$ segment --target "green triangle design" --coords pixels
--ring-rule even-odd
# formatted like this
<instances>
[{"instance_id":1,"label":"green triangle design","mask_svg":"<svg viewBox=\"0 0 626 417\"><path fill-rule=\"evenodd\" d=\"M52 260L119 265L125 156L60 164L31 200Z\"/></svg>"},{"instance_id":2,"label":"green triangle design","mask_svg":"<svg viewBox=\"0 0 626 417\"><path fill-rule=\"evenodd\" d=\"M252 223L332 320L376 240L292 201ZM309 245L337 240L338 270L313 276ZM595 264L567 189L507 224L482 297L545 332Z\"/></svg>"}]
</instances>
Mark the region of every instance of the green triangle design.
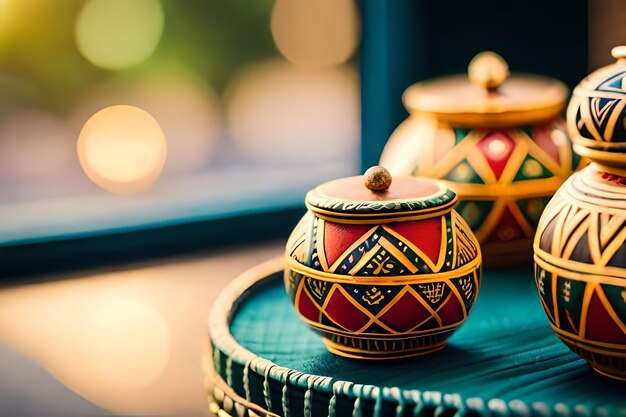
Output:
<instances>
[{"instance_id":1,"label":"green triangle design","mask_svg":"<svg viewBox=\"0 0 626 417\"><path fill-rule=\"evenodd\" d=\"M444 178L444 179L456 182L463 183L480 184L484 184L484 181L482 179L470 164L466 161L462 161L448 172Z\"/></svg>"},{"instance_id":2,"label":"green triangle design","mask_svg":"<svg viewBox=\"0 0 626 417\"><path fill-rule=\"evenodd\" d=\"M466 138L471 131L471 129L463 128L456 128L454 129L455 137L455 145L459 144L464 138Z\"/></svg>"},{"instance_id":3,"label":"green triangle design","mask_svg":"<svg viewBox=\"0 0 626 417\"><path fill-rule=\"evenodd\" d=\"M517 200L516 203L518 207L528 222L533 226L537 226L542 213L551 198L550 196L545 197L539 197L524 199Z\"/></svg>"},{"instance_id":4,"label":"green triangle design","mask_svg":"<svg viewBox=\"0 0 626 417\"><path fill-rule=\"evenodd\" d=\"M520 167L513 181L520 181L532 179L549 178L554 176L554 174L548 170L535 158L530 155L527 155Z\"/></svg>"},{"instance_id":5,"label":"green triangle design","mask_svg":"<svg viewBox=\"0 0 626 417\"><path fill-rule=\"evenodd\" d=\"M491 201L483 201L463 200L456 204L455 209L466 221L473 230L477 230L482 224L491 210L494 203Z\"/></svg>"}]
</instances>

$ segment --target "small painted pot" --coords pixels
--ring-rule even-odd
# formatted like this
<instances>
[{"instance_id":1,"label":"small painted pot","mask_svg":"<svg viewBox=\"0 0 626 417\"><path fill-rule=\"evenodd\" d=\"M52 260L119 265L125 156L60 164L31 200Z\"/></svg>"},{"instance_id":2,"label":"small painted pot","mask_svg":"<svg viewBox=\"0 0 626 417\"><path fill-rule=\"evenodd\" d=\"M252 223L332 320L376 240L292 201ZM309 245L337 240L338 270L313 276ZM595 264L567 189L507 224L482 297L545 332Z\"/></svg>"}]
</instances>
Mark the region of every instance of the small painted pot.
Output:
<instances>
[{"instance_id":1,"label":"small painted pot","mask_svg":"<svg viewBox=\"0 0 626 417\"><path fill-rule=\"evenodd\" d=\"M482 247L485 266L499 266L531 262L532 257L532 242L538 221L546 204L563 182L580 164L581 158L573 153L564 122L560 116L568 96L567 88L557 80L539 76L514 74L509 76L508 66L500 56L490 52L485 52L472 59L467 75L455 75L414 84L405 91L403 101L410 115L391 136L379 161L395 176L413 175L443 180L459 197L460 201L456 208L472 228Z\"/></svg>"},{"instance_id":2,"label":"small painted pot","mask_svg":"<svg viewBox=\"0 0 626 417\"><path fill-rule=\"evenodd\" d=\"M540 299L554 331L569 348L587 361L599 373L626 381L626 109L626 47L618 47L612 51L618 62L593 73L581 82L575 90L568 109L567 121L575 146L575 151L594 161L580 172L571 176L548 205L540 221L534 245L536 267L535 272Z\"/></svg>"},{"instance_id":3,"label":"small painted pot","mask_svg":"<svg viewBox=\"0 0 626 417\"><path fill-rule=\"evenodd\" d=\"M285 286L302 320L321 335L330 352L346 357L366 359L389 359L425 354L443 348L450 334L466 320L478 293L481 281L481 252L477 241L466 222L453 209L457 196L441 182L420 178L398 178L392 181L388 172L380 167L373 167L363 176L345 178L325 183L310 191L306 197L307 212L291 234L286 249Z\"/></svg>"}]
</instances>

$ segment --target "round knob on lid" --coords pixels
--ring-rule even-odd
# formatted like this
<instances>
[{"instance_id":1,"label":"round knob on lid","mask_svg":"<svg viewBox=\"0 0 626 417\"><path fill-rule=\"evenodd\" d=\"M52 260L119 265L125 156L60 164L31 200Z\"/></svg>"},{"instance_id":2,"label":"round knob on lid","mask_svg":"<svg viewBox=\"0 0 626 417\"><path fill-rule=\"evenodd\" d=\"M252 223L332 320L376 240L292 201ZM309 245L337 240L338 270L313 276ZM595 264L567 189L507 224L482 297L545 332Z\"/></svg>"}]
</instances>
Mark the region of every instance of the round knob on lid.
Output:
<instances>
[{"instance_id":1,"label":"round knob on lid","mask_svg":"<svg viewBox=\"0 0 626 417\"><path fill-rule=\"evenodd\" d=\"M611 54L614 58L618 60L622 60L626 58L626 45L620 45L622 46L618 46L614 47L611 51Z\"/></svg>"},{"instance_id":2,"label":"round knob on lid","mask_svg":"<svg viewBox=\"0 0 626 417\"><path fill-rule=\"evenodd\" d=\"M473 58L468 67L468 74L471 82L490 91L496 90L507 78L509 74L509 67L505 60L499 55L490 51L487 51L480 53Z\"/></svg>"},{"instance_id":3,"label":"round knob on lid","mask_svg":"<svg viewBox=\"0 0 626 417\"><path fill-rule=\"evenodd\" d=\"M364 174L364 178L365 186L369 189L373 191L384 191L388 189L392 183L392 179L391 175L387 169L381 166L373 166L368 169Z\"/></svg>"}]
</instances>

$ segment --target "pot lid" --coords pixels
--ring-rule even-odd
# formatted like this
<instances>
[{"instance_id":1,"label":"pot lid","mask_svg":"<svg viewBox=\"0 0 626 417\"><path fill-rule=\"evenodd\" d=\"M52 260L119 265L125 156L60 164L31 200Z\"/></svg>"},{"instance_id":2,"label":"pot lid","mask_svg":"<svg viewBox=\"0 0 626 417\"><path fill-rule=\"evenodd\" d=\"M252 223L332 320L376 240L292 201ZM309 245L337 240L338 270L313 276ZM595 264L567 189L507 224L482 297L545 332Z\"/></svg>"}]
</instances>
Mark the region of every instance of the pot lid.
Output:
<instances>
[{"instance_id":1,"label":"pot lid","mask_svg":"<svg viewBox=\"0 0 626 417\"><path fill-rule=\"evenodd\" d=\"M375 223L435 216L451 210L457 199L456 194L447 188L443 182L417 177L406 177L393 179L386 169L379 166L369 168L363 176L346 177L325 183L308 192L306 199L307 207L321 217L331 217L335 221L350 223Z\"/></svg>"},{"instance_id":2,"label":"pot lid","mask_svg":"<svg viewBox=\"0 0 626 417\"><path fill-rule=\"evenodd\" d=\"M461 126L474 127L492 127L530 124L556 117L562 110L568 97L568 88L562 83L552 78L534 75L520 74L510 75L507 63L498 54L491 52L482 52L474 57L468 66L468 75L455 75L417 83L409 87L403 95L403 102L410 112L427 113L433 115L442 121Z\"/></svg>"},{"instance_id":3,"label":"pot lid","mask_svg":"<svg viewBox=\"0 0 626 417\"><path fill-rule=\"evenodd\" d=\"M574 90L567 112L567 124L574 143L574 150L580 155L602 164L626 168L626 46L616 46L611 52L616 62L595 71L582 80Z\"/></svg>"}]
</instances>

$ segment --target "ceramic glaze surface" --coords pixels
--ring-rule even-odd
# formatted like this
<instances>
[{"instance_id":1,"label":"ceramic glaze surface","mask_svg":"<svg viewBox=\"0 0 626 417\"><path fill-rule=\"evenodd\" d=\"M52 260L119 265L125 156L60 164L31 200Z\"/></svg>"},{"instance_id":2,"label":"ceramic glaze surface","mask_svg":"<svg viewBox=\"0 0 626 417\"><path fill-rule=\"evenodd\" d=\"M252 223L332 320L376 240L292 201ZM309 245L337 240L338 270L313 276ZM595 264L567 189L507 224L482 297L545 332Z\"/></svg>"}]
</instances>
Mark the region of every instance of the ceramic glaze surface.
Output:
<instances>
[{"instance_id":1,"label":"ceramic glaze surface","mask_svg":"<svg viewBox=\"0 0 626 417\"><path fill-rule=\"evenodd\" d=\"M392 133L379 162L388 168L393 176L420 176L443 180L459 197L460 202L456 209L470 225L481 245L486 265L508 265L530 261L532 254L532 242L541 213L557 189L581 163L581 158L573 152L564 122L559 116L565 104L567 90L560 82L543 77L517 75L507 78L501 75L494 86L487 80L456 76L416 84L405 91L404 102L412 115ZM480 54L471 62L470 73L477 67L486 74L503 72L503 68L480 68L498 62L496 58L484 60ZM479 82L490 85L487 90Z\"/></svg>"},{"instance_id":2,"label":"ceramic glaze surface","mask_svg":"<svg viewBox=\"0 0 626 417\"><path fill-rule=\"evenodd\" d=\"M572 135L576 152L599 162L615 166L623 166L626 154L626 54L615 47L614 56L618 60L613 64L602 68L591 74L580 83L574 90L567 112L568 128Z\"/></svg>"},{"instance_id":3,"label":"ceramic glaze surface","mask_svg":"<svg viewBox=\"0 0 626 417\"><path fill-rule=\"evenodd\" d=\"M480 285L480 249L476 240L466 223L451 207L455 200L454 195L439 183L428 180L408 179L392 183L389 198L370 192L370 197L360 202L342 203L338 197L324 193L346 185L328 183L310 192L307 196L309 211L296 227L287 244L287 268L285 274L285 287L300 317L312 328L322 334L329 350L343 356L372 359L410 356L429 352L443 348L449 335L465 321L475 301ZM417 187L405 202L393 198L404 194L393 186L406 190Z\"/></svg>"},{"instance_id":4,"label":"ceramic glaze surface","mask_svg":"<svg viewBox=\"0 0 626 417\"><path fill-rule=\"evenodd\" d=\"M603 373L626 379L626 185L608 180L606 175L592 165L574 175L558 192L548 206L542 218L535 246L536 271L535 276L542 304L557 335L575 352L591 363L594 368Z\"/></svg>"},{"instance_id":5,"label":"ceramic glaze surface","mask_svg":"<svg viewBox=\"0 0 626 417\"><path fill-rule=\"evenodd\" d=\"M531 256L533 239L540 216L549 200L564 181L580 163L580 157L573 153L563 121L559 119L533 126L490 129L454 127L428 117L411 116L391 138L381 159L381 164L388 166L393 176L404 175L425 176L444 180L447 186L456 192L460 200L455 209L462 215L477 236L488 264L529 260Z\"/></svg>"},{"instance_id":6,"label":"ceramic glaze surface","mask_svg":"<svg viewBox=\"0 0 626 417\"><path fill-rule=\"evenodd\" d=\"M618 379L626 380L626 155L621 149L624 141L622 112L625 104L626 92L620 81L626 70L625 56L617 56L617 63L590 75L576 89L568 110L568 124L573 133L577 151L596 161L568 179L549 204L541 218L534 244L536 268L535 277L542 304L554 331L570 349L586 360L599 373Z\"/></svg>"}]
</instances>

